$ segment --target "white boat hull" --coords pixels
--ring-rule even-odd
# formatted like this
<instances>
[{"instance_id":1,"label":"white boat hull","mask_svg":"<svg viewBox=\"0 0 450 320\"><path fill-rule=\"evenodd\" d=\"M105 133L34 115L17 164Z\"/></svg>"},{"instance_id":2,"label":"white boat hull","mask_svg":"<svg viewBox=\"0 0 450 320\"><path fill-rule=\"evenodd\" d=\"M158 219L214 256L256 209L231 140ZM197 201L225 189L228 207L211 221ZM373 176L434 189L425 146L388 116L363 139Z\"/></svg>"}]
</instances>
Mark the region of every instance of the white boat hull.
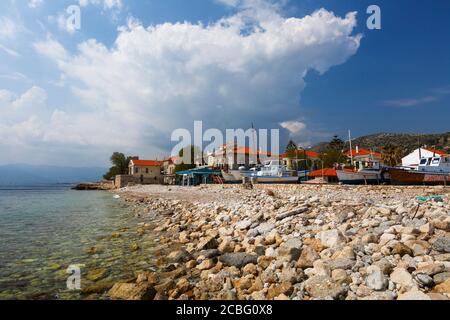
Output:
<instances>
[{"instance_id":1,"label":"white boat hull","mask_svg":"<svg viewBox=\"0 0 450 320\"><path fill-rule=\"evenodd\" d=\"M379 184L382 179L380 173L376 171L372 172L368 171L364 171L354 172L348 171L338 170L336 171L339 182L343 183L344 184Z\"/></svg>"}]
</instances>

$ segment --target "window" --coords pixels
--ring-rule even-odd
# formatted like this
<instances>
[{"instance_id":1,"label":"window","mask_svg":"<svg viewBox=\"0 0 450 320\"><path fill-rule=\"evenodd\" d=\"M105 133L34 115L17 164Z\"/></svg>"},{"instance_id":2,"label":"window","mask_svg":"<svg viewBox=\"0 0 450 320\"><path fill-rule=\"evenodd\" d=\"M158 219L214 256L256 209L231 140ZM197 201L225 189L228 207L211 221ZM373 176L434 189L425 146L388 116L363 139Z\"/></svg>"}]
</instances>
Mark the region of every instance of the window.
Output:
<instances>
[{"instance_id":1,"label":"window","mask_svg":"<svg viewBox=\"0 0 450 320\"><path fill-rule=\"evenodd\" d=\"M427 159L422 159L420 162L421 165L426 165L427 161Z\"/></svg>"},{"instance_id":2,"label":"window","mask_svg":"<svg viewBox=\"0 0 450 320\"><path fill-rule=\"evenodd\" d=\"M146 174L150 173L149 172L149 170L150 169L146 168Z\"/></svg>"},{"instance_id":3,"label":"window","mask_svg":"<svg viewBox=\"0 0 450 320\"><path fill-rule=\"evenodd\" d=\"M136 174L139 173L139 167L138 169L136 166L135 171Z\"/></svg>"},{"instance_id":4,"label":"window","mask_svg":"<svg viewBox=\"0 0 450 320\"><path fill-rule=\"evenodd\" d=\"M432 164L435 164L436 165L440 163L440 158L435 158L432 160Z\"/></svg>"}]
</instances>

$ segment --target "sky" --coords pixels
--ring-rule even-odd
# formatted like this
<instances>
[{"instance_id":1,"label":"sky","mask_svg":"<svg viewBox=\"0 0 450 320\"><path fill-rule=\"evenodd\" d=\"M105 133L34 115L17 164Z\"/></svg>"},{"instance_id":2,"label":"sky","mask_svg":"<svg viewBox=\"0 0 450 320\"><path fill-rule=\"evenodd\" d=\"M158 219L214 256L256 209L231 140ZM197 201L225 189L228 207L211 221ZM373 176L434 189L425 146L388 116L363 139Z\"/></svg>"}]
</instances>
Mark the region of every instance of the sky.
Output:
<instances>
[{"instance_id":1,"label":"sky","mask_svg":"<svg viewBox=\"0 0 450 320\"><path fill-rule=\"evenodd\" d=\"M260 128L281 130L281 146L291 139L304 146L331 139L336 134L345 139L349 129L354 137L380 132L429 133L450 131L450 43L449 38L450 2L446 0L425 1L339 0L101 0L5 0L0 2L0 164L24 163L72 166L106 166L111 153L116 151L151 159L167 156L176 142L171 142L171 133L178 128L193 129L194 121L202 120L204 129ZM381 30L367 29L367 8L375 3L381 9ZM75 19L69 8L79 9L81 19Z\"/></svg>"}]
</instances>

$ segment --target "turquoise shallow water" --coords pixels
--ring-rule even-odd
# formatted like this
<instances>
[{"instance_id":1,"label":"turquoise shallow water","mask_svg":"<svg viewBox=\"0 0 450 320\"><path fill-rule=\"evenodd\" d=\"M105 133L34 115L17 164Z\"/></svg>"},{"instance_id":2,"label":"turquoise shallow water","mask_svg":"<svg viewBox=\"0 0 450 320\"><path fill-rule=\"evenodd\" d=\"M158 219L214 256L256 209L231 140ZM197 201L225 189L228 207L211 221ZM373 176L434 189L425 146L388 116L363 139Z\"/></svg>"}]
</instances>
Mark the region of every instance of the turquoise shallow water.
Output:
<instances>
[{"instance_id":1,"label":"turquoise shallow water","mask_svg":"<svg viewBox=\"0 0 450 320\"><path fill-rule=\"evenodd\" d=\"M151 270L154 266L152 259L154 244L151 234L139 235L136 231L139 220L135 216L137 208L131 207L120 200L113 199L112 193L100 191L86 192L72 191L69 186L56 186L24 187L0 187L0 299L76 299L83 298L79 292L68 291L66 287L67 266L77 264L82 264L82 288L102 281L112 281L134 276L136 270ZM101 271L102 276L92 281L87 279L88 273L94 270ZM131 243L138 243L141 249L136 252L130 249ZM97 254L91 254L86 251L93 246L97 248ZM111 235L118 231L120 238L112 238ZM101 298L101 296L89 296L88 298Z\"/></svg>"}]
</instances>

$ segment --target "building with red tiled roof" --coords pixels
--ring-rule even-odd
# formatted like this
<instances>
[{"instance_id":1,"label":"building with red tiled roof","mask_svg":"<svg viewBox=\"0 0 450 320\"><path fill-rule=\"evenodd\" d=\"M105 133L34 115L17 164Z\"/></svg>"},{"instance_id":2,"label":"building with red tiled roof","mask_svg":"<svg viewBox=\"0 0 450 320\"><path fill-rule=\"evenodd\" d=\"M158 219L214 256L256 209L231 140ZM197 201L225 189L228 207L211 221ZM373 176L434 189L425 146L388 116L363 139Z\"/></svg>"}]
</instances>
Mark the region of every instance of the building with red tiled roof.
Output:
<instances>
[{"instance_id":1,"label":"building with red tiled roof","mask_svg":"<svg viewBox=\"0 0 450 320\"><path fill-rule=\"evenodd\" d=\"M134 177L136 179L142 184L160 183L162 179L162 172L163 161L151 160L147 160L131 159L129 166L129 175Z\"/></svg>"},{"instance_id":2,"label":"building with red tiled roof","mask_svg":"<svg viewBox=\"0 0 450 320\"><path fill-rule=\"evenodd\" d=\"M381 159L381 153L366 149L357 147L357 148L351 151L349 150L344 153L345 155L349 157L353 156L354 158L361 157L365 158L369 157L373 157L375 159Z\"/></svg>"},{"instance_id":3,"label":"building with red tiled roof","mask_svg":"<svg viewBox=\"0 0 450 320\"><path fill-rule=\"evenodd\" d=\"M154 167L161 166L163 162L162 161L152 160L131 160L131 163L136 167Z\"/></svg>"},{"instance_id":4,"label":"building with red tiled roof","mask_svg":"<svg viewBox=\"0 0 450 320\"><path fill-rule=\"evenodd\" d=\"M280 158L286 161L288 167L294 170L302 170L308 169L315 168L319 167L320 163L320 155L316 152L310 150L302 149L298 149L290 155L286 153L280 155ZM305 161L305 157L309 161Z\"/></svg>"},{"instance_id":5,"label":"building with red tiled roof","mask_svg":"<svg viewBox=\"0 0 450 320\"><path fill-rule=\"evenodd\" d=\"M356 168L379 168L382 163L382 153L363 148L356 147L356 149L352 150L348 150L344 152L344 153Z\"/></svg>"}]
</instances>

